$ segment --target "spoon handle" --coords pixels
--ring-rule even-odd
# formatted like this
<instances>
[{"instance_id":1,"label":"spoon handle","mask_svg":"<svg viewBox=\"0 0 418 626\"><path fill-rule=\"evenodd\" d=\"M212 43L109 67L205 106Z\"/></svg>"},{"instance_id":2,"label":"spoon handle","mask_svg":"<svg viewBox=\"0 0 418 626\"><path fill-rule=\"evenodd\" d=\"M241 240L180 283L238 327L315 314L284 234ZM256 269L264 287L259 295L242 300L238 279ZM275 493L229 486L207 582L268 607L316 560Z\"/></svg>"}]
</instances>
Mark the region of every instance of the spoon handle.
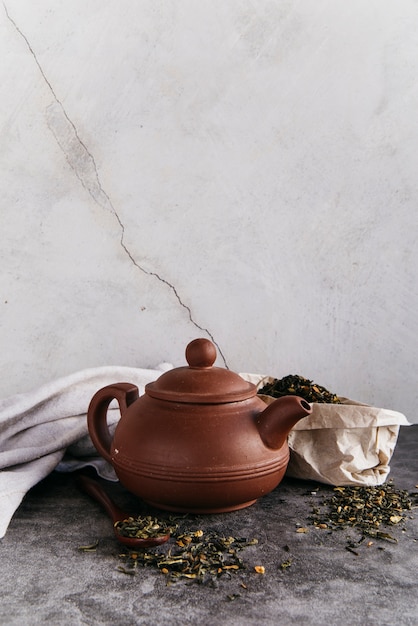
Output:
<instances>
[{"instance_id":1,"label":"spoon handle","mask_svg":"<svg viewBox=\"0 0 418 626\"><path fill-rule=\"evenodd\" d=\"M108 513L114 523L118 521L126 519L129 516L117 506L111 499L102 487L98 482L82 474L78 474L76 481L78 486L86 493L100 504Z\"/></svg>"}]
</instances>

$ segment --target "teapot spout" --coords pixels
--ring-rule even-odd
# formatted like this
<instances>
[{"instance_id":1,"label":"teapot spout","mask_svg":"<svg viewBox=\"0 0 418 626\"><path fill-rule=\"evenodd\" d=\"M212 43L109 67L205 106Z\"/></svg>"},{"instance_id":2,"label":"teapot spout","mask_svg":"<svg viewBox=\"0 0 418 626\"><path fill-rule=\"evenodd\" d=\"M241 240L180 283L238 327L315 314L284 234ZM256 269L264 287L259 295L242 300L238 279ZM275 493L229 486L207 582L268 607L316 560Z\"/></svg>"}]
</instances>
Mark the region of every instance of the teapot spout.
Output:
<instances>
[{"instance_id":1,"label":"teapot spout","mask_svg":"<svg viewBox=\"0 0 418 626\"><path fill-rule=\"evenodd\" d=\"M287 435L296 423L302 418L312 413L312 408L308 402L301 397L288 395L275 400L264 409L257 417L256 423L262 440L266 446L272 449L280 449L287 439Z\"/></svg>"}]
</instances>

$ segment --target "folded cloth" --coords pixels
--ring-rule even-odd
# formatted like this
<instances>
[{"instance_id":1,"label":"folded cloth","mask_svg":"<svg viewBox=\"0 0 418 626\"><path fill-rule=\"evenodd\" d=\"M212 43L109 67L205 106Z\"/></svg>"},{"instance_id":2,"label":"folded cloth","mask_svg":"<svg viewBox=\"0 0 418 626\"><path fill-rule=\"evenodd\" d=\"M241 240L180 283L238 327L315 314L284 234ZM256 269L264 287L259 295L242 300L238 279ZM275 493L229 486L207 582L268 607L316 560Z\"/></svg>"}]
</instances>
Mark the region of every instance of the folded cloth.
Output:
<instances>
[{"instance_id":1,"label":"folded cloth","mask_svg":"<svg viewBox=\"0 0 418 626\"><path fill-rule=\"evenodd\" d=\"M12 517L28 490L57 468L61 471L72 470L87 464L93 464L103 477L115 479L112 468L102 459L94 455L94 449L88 435L86 414L89 403L95 392L107 385L118 382L134 383L142 394L147 383L155 380L165 371L172 368L171 364L163 363L155 369L146 369L112 366L86 369L48 383L33 391L12 396L0 401L0 539L4 536ZM109 428L114 428L120 416L119 410L111 407L108 414ZM65 457L67 449L72 454L70 458Z\"/></svg>"}]
</instances>

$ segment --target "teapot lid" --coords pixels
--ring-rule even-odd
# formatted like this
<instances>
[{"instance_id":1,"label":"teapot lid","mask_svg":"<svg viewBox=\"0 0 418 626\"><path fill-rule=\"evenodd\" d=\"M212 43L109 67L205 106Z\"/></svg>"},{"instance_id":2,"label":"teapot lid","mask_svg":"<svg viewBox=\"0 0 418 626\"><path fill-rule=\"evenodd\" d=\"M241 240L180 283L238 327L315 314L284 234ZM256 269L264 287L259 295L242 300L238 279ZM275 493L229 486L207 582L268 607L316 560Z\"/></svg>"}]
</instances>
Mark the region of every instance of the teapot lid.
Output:
<instances>
[{"instance_id":1,"label":"teapot lid","mask_svg":"<svg viewBox=\"0 0 418 626\"><path fill-rule=\"evenodd\" d=\"M154 398L177 402L187 403L214 404L241 401L256 395L256 385L246 381L237 374L221 367L213 367L217 354L215 346L212 342L204 338L198 338L189 343L185 352L188 365L170 370L161 375L157 380L146 385L145 390L148 395Z\"/></svg>"}]
</instances>

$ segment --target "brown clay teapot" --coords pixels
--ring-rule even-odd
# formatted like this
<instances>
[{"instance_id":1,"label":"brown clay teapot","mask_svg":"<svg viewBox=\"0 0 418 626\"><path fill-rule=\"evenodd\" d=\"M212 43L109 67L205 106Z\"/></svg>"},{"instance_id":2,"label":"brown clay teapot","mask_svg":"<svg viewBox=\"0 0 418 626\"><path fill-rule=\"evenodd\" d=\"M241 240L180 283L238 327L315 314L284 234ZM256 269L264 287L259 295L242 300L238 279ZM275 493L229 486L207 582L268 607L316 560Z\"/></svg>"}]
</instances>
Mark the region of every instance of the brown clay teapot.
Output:
<instances>
[{"instance_id":1,"label":"brown clay teapot","mask_svg":"<svg viewBox=\"0 0 418 626\"><path fill-rule=\"evenodd\" d=\"M195 339L186 348L187 366L168 370L155 381L146 385L145 394L139 397L137 386L127 383L118 383L102 388L92 398L88 411L88 427L91 438L99 453L112 464L121 483L130 491L152 505L165 510L195 513L214 513L230 511L246 507L275 488L283 478L289 459L287 434L299 419L311 413L309 402L295 396L287 396L276 400L267 406L256 393L256 387L231 371L213 366L216 359L216 348L208 339ZM112 441L106 421L107 409L113 399L118 400L121 416Z\"/></svg>"}]
</instances>

